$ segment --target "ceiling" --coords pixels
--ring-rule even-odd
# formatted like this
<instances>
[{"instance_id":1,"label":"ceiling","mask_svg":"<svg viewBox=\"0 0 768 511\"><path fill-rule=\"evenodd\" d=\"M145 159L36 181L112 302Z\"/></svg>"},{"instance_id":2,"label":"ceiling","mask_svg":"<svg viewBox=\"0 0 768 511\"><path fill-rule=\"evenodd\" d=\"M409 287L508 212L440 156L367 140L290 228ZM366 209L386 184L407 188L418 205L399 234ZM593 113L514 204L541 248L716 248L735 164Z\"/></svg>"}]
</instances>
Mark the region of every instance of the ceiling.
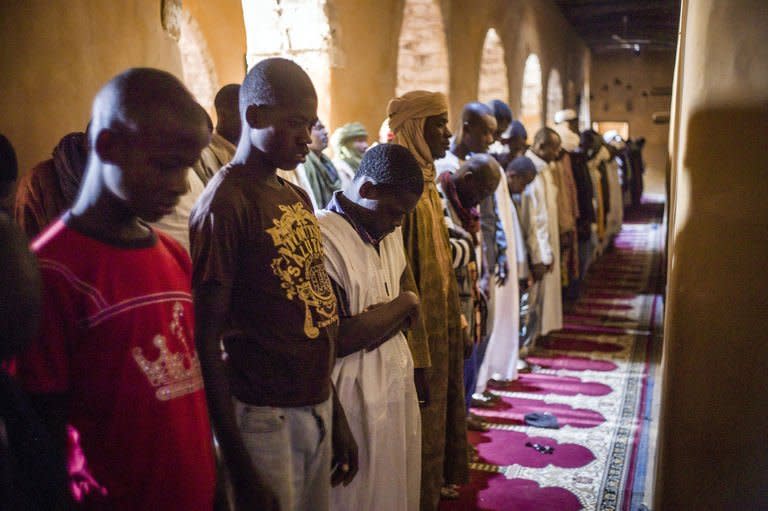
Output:
<instances>
[{"instance_id":1,"label":"ceiling","mask_svg":"<svg viewBox=\"0 0 768 511\"><path fill-rule=\"evenodd\" d=\"M603 53L613 51L632 51L636 53L663 50L672 51L676 48L679 19L680 0L555 0L556 5L594 53Z\"/></svg>"}]
</instances>

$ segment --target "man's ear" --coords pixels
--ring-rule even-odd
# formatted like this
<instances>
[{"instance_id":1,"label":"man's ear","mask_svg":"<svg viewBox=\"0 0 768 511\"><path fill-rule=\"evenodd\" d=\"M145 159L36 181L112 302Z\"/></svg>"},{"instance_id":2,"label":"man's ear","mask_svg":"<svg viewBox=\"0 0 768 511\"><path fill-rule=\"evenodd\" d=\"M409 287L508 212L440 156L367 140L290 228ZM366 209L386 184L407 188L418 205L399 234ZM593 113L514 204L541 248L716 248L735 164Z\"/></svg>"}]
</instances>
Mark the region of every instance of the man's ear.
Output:
<instances>
[{"instance_id":1,"label":"man's ear","mask_svg":"<svg viewBox=\"0 0 768 511\"><path fill-rule=\"evenodd\" d=\"M266 106L253 104L247 107L245 114L245 119L249 127L253 128L257 128L264 124L264 117L266 113Z\"/></svg>"},{"instance_id":2,"label":"man's ear","mask_svg":"<svg viewBox=\"0 0 768 511\"><path fill-rule=\"evenodd\" d=\"M378 191L374 183L366 179L360 186L358 190L358 193L361 198L368 199L376 199L378 195Z\"/></svg>"},{"instance_id":3,"label":"man's ear","mask_svg":"<svg viewBox=\"0 0 768 511\"><path fill-rule=\"evenodd\" d=\"M94 142L93 150L97 155L100 160L106 163L119 164L124 160L126 151L124 142L121 138L120 134L110 129L102 129L97 135Z\"/></svg>"}]
</instances>

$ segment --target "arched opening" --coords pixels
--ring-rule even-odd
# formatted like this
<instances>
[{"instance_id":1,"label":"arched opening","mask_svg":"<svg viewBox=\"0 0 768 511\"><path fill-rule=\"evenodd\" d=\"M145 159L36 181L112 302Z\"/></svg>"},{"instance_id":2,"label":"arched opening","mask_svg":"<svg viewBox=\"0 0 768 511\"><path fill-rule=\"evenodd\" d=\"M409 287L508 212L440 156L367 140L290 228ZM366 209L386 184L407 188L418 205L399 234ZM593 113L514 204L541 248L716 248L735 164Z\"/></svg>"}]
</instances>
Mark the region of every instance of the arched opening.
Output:
<instances>
[{"instance_id":1,"label":"arched opening","mask_svg":"<svg viewBox=\"0 0 768 511\"><path fill-rule=\"evenodd\" d=\"M178 41L182 64L183 79L186 85L198 101L208 112L212 113L215 96L219 88L218 80L213 61L203 34L197 21L188 10L183 9L180 14L178 22L180 28Z\"/></svg>"},{"instance_id":2,"label":"arched opening","mask_svg":"<svg viewBox=\"0 0 768 511\"><path fill-rule=\"evenodd\" d=\"M448 59L442 14L435 0L405 0L403 21L399 38L399 45L397 63L397 81L396 92L398 96L412 90L420 89L447 93L449 86Z\"/></svg>"},{"instance_id":3,"label":"arched opening","mask_svg":"<svg viewBox=\"0 0 768 511\"><path fill-rule=\"evenodd\" d=\"M526 128L531 138L542 126L542 72L539 59L536 54L530 54L526 60L523 73L523 82L521 98L521 109L520 120Z\"/></svg>"},{"instance_id":4,"label":"arched opening","mask_svg":"<svg viewBox=\"0 0 768 511\"><path fill-rule=\"evenodd\" d=\"M504 57L504 50L499 37L495 29L490 28L487 33L484 43L482 53L480 67L478 91L478 97L480 101L485 102L495 99L499 99L505 102L509 102L509 94L508 75Z\"/></svg>"},{"instance_id":5,"label":"arched opening","mask_svg":"<svg viewBox=\"0 0 768 511\"><path fill-rule=\"evenodd\" d=\"M554 117L555 113L563 109L563 90L560 77L558 70L553 68L550 72L547 90L547 108L546 112L547 120L547 125L551 126L554 125Z\"/></svg>"},{"instance_id":6,"label":"arched opening","mask_svg":"<svg viewBox=\"0 0 768 511\"><path fill-rule=\"evenodd\" d=\"M246 30L247 52L246 61L248 69L263 59L276 56L288 58L298 63L309 75L315 87L318 98L318 117L326 123L330 118L331 107L330 94L330 69L331 65L330 50L332 43L331 29L325 12L326 0L252 0L243 2L243 11Z\"/></svg>"}]
</instances>

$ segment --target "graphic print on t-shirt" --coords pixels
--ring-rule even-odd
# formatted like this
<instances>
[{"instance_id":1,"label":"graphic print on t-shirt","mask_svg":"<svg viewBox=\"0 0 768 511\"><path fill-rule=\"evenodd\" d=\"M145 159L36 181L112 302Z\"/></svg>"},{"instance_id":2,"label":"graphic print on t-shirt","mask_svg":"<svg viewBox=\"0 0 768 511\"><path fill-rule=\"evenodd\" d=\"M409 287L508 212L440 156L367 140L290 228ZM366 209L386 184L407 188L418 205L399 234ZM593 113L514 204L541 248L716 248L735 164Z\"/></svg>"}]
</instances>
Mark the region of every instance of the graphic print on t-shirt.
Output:
<instances>
[{"instance_id":1,"label":"graphic print on t-shirt","mask_svg":"<svg viewBox=\"0 0 768 511\"><path fill-rule=\"evenodd\" d=\"M151 361L144 357L142 347L133 347L132 352L134 359L152 386L156 388L155 397L162 402L173 399L195 392L203 387L199 361L194 350L190 348L182 325L183 307L180 302L173 302L173 318L170 324L170 331L176 338L184 350L174 353L170 351L166 337L160 334L154 335L153 344L161 353L156 360Z\"/></svg>"},{"instance_id":2,"label":"graphic print on t-shirt","mask_svg":"<svg viewBox=\"0 0 768 511\"><path fill-rule=\"evenodd\" d=\"M271 236L279 255L272 260L271 269L281 280L281 286L289 300L299 299L305 304L304 333L311 339L318 338L321 328L327 327L337 321L336 301L324 266L321 233L315 217L299 202L292 205L282 205L278 206L283 215L278 219L273 219L274 227L265 229Z\"/></svg>"}]
</instances>

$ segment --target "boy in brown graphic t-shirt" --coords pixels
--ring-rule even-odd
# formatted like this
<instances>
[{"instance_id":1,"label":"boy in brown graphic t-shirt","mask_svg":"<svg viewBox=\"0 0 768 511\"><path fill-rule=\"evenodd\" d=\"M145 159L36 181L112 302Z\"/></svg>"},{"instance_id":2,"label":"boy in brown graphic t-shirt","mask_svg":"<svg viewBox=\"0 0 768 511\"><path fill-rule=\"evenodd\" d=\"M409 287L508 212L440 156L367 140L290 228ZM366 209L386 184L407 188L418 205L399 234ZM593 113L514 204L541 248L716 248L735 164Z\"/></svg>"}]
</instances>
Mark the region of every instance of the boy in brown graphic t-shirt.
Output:
<instances>
[{"instance_id":1,"label":"boy in brown graphic t-shirt","mask_svg":"<svg viewBox=\"0 0 768 511\"><path fill-rule=\"evenodd\" d=\"M305 191L277 177L276 168L292 169L306 158L311 128L316 121L317 98L311 81L301 68L289 60L275 58L262 61L248 73L240 89L240 108L243 128L234 160L214 176L195 205L190 218L190 239L193 262L193 285L197 318L196 337L212 420L230 476L237 509L258 509L327 510L333 464L333 483L351 482L357 463L356 447L330 384L338 325L336 300L324 267L320 229ZM223 338L227 356L223 362L218 341Z\"/></svg>"}]
</instances>

